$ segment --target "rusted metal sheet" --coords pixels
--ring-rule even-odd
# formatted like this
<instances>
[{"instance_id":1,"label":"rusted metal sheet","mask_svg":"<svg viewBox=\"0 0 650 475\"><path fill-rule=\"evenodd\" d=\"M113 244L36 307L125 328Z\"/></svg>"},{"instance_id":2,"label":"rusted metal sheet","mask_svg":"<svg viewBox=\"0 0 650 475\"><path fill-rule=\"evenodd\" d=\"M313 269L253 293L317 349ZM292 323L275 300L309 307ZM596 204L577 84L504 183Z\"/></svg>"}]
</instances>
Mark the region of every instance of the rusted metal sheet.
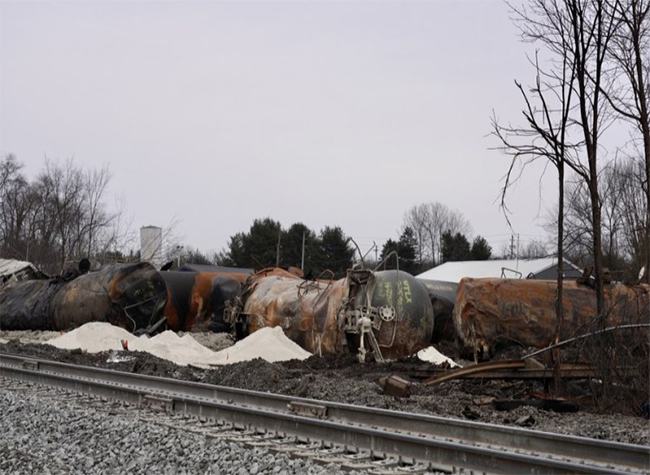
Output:
<instances>
[{"instance_id":1,"label":"rusted metal sheet","mask_svg":"<svg viewBox=\"0 0 650 475\"><path fill-rule=\"evenodd\" d=\"M432 337L432 342L436 343L443 340L448 341L454 341L456 338L456 333L453 321L453 310L456 298L458 284L453 282L441 281L418 278L419 281L425 286L432 304L435 317L435 325Z\"/></svg>"},{"instance_id":2,"label":"rusted metal sheet","mask_svg":"<svg viewBox=\"0 0 650 475\"><path fill-rule=\"evenodd\" d=\"M166 288L161 276L149 263L138 263L111 267L77 277L72 280L58 279L19 282L5 286L0 294L0 324L4 330L65 330L77 327L91 321L105 321L132 331L143 329L154 324L161 318L166 298Z\"/></svg>"},{"instance_id":3,"label":"rusted metal sheet","mask_svg":"<svg viewBox=\"0 0 650 475\"><path fill-rule=\"evenodd\" d=\"M506 360L502 361L485 362L445 372L446 373L429 378L422 383L427 386L435 385L447 381L479 374L482 373L492 372L502 370L514 370L524 368L526 367L526 362L522 360Z\"/></svg>"},{"instance_id":4,"label":"rusted metal sheet","mask_svg":"<svg viewBox=\"0 0 650 475\"><path fill-rule=\"evenodd\" d=\"M473 279L467 278L460 281L453 314L454 324L461 341L467 349L473 350L488 356L492 350L513 345L527 347L544 348L553 341L555 326L555 298L557 286L556 281L506 279ZM606 287L605 296L608 324L636 323L650 321L650 285L632 286L613 284ZM567 339L590 328L596 315L596 295L593 290L574 282L565 282L563 295L564 321L560 338Z\"/></svg>"},{"instance_id":5,"label":"rusted metal sheet","mask_svg":"<svg viewBox=\"0 0 650 475\"><path fill-rule=\"evenodd\" d=\"M164 311L167 322L168 328L177 331L201 330L228 331L231 327L223 321L223 314L226 301L236 297L243 282L247 279L248 274L239 272L202 272L168 271L161 274L167 286L167 301Z\"/></svg>"},{"instance_id":6,"label":"rusted metal sheet","mask_svg":"<svg viewBox=\"0 0 650 475\"><path fill-rule=\"evenodd\" d=\"M381 378L380 378L378 382L380 386L383 390L384 394L391 396L398 397L409 397L412 385L412 383L396 375L393 375Z\"/></svg>"},{"instance_id":7,"label":"rusted metal sheet","mask_svg":"<svg viewBox=\"0 0 650 475\"><path fill-rule=\"evenodd\" d=\"M478 373L457 375L458 378L467 379L508 380L537 380L546 382L554 380L554 370L541 364L539 368L526 366L520 369L500 369L496 370L489 368ZM560 370L562 374L562 379L578 379L599 378L603 372L599 373L597 368L592 365L585 363L562 363ZM403 375L413 379L425 381L447 375L451 371L447 369L434 368L423 370L413 370L405 371ZM639 377L639 372L638 368L628 367L615 367L616 374L632 377ZM500 363L498 361L489 363Z\"/></svg>"},{"instance_id":8,"label":"rusted metal sheet","mask_svg":"<svg viewBox=\"0 0 650 475\"><path fill-rule=\"evenodd\" d=\"M229 309L228 321L238 326L241 337L266 326L281 326L287 336L314 354L335 354L350 350L363 356L366 352L372 352L376 359L394 359L412 354L429 345L433 328L433 312L426 289L417 279L403 272L393 271L374 272L368 271L348 271L347 278L334 281L307 281L280 269L266 269L250 277L238 298Z\"/></svg>"},{"instance_id":9,"label":"rusted metal sheet","mask_svg":"<svg viewBox=\"0 0 650 475\"><path fill-rule=\"evenodd\" d=\"M503 361L495 361L481 363L463 368L482 368L477 372L473 369L469 373L458 370L432 368L427 370L407 371L402 374L414 379L420 380L424 383L428 381L428 385L435 384L453 379L475 379L516 381L527 380L536 380L546 382L552 381L554 377L554 370L543 365L539 367L530 366L526 364L524 368L519 365L514 369L507 367L498 367ZM560 370L563 379L580 379L599 378L602 374L595 366L585 363L562 363ZM639 368L628 367L615 367L616 373L628 377L639 377ZM498 366L485 366L489 364Z\"/></svg>"}]
</instances>

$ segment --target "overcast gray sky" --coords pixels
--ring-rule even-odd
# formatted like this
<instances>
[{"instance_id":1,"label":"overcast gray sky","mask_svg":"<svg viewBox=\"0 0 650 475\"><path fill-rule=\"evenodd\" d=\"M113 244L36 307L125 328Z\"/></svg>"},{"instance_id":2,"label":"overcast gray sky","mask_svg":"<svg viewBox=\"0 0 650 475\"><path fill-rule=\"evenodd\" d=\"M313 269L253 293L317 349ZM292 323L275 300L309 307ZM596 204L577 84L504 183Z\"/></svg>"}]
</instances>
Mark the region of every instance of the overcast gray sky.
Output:
<instances>
[{"instance_id":1,"label":"overcast gray sky","mask_svg":"<svg viewBox=\"0 0 650 475\"><path fill-rule=\"evenodd\" d=\"M220 250L232 234L248 229L254 218L270 216L287 227L300 220L316 231L326 225L339 225L366 250L372 243L398 237L404 211L415 204L437 200L464 213L476 233L485 236L497 252L511 233L496 201L509 159L487 148L497 144L488 137L493 108L501 119L517 121L521 104L513 80L531 83L533 73L508 15L507 6L500 1L280 1L174 2L168 1L48 2L0 1L0 153L14 153L33 177L43 165L44 158L69 159L89 167L109 166L113 176L109 194L122 197L135 226L168 224L175 216L181 220L176 230L186 244L205 250ZM540 206L538 176L533 170L511 196L512 221L523 242L544 235L539 226L555 199L554 172L549 169Z\"/></svg>"}]
</instances>

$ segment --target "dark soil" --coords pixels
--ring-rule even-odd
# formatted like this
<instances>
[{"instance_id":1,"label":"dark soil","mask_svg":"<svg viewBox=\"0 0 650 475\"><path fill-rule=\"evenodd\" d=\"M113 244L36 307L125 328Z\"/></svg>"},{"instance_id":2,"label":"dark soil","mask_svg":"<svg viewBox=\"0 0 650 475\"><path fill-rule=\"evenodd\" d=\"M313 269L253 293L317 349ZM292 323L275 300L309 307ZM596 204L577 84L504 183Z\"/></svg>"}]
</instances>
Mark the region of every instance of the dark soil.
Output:
<instances>
[{"instance_id":1,"label":"dark soil","mask_svg":"<svg viewBox=\"0 0 650 475\"><path fill-rule=\"evenodd\" d=\"M424 413L500 424L523 425L541 430L566 433L631 443L650 444L650 422L640 416L606 415L594 414L589 406L582 406L579 413L559 413L526 406L509 411L497 411L491 403L492 399L526 399L534 392L543 392L541 383L520 381L510 382L491 380L456 380L429 387L418 384L422 376L431 371L434 367L415 358L409 358L389 363L358 363L354 357L346 354L324 357L313 356L303 361L294 360L282 363L269 363L261 359L210 369L181 366L145 353L135 352L106 352L91 354L76 350L61 350L48 345L20 343L13 339L0 347L1 352L45 358L68 363L94 366L128 372L173 378L261 391L396 410ZM414 383L409 397L401 398L385 395L378 382L381 377L397 375ZM581 391L573 384L576 394Z\"/></svg>"}]
</instances>

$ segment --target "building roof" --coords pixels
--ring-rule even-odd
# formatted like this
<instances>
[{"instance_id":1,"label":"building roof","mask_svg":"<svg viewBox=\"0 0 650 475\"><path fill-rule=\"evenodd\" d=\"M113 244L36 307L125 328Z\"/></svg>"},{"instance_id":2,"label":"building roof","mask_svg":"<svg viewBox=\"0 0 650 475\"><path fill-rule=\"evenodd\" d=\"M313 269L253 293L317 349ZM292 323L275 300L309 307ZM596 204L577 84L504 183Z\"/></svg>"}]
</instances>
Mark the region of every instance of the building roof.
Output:
<instances>
[{"instance_id":1,"label":"building roof","mask_svg":"<svg viewBox=\"0 0 650 475\"><path fill-rule=\"evenodd\" d=\"M16 280L21 280L27 278L40 278L44 276L31 262L8 259L0 259L0 284L13 276Z\"/></svg>"},{"instance_id":2,"label":"building roof","mask_svg":"<svg viewBox=\"0 0 650 475\"><path fill-rule=\"evenodd\" d=\"M496 260L474 261L463 261L447 262L439 266L429 270L417 276L419 278L434 280L440 280L458 283L463 277L480 278L528 278L547 270L556 265L557 265L557 257L546 257L548 258L531 259L527 260L521 259ZM574 270L580 271L577 267L565 259L565 264Z\"/></svg>"},{"instance_id":3,"label":"building roof","mask_svg":"<svg viewBox=\"0 0 650 475\"><path fill-rule=\"evenodd\" d=\"M36 268L29 262L10 259L0 259L0 276L11 275L16 273L22 270L28 269L32 269L36 271Z\"/></svg>"}]
</instances>

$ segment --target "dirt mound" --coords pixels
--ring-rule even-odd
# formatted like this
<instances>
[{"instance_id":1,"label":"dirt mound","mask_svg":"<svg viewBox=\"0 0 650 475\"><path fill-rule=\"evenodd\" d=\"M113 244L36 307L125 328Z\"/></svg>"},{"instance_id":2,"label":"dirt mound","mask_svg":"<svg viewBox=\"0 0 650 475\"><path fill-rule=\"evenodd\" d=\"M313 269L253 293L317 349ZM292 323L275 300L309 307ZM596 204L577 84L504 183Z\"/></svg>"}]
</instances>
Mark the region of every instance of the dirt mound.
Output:
<instances>
[{"instance_id":1,"label":"dirt mound","mask_svg":"<svg viewBox=\"0 0 650 475\"><path fill-rule=\"evenodd\" d=\"M253 360L229 365L205 371L203 374L202 382L207 383L261 391L280 392L284 392L287 386L292 386L295 381L291 371L280 364L276 364L268 362L260 358Z\"/></svg>"},{"instance_id":2,"label":"dirt mound","mask_svg":"<svg viewBox=\"0 0 650 475\"><path fill-rule=\"evenodd\" d=\"M346 352L341 354L333 355L326 355L321 357L313 355L302 362L304 366L310 370L316 371L323 370L330 370L341 369L357 365L358 363L357 357Z\"/></svg>"}]
</instances>

